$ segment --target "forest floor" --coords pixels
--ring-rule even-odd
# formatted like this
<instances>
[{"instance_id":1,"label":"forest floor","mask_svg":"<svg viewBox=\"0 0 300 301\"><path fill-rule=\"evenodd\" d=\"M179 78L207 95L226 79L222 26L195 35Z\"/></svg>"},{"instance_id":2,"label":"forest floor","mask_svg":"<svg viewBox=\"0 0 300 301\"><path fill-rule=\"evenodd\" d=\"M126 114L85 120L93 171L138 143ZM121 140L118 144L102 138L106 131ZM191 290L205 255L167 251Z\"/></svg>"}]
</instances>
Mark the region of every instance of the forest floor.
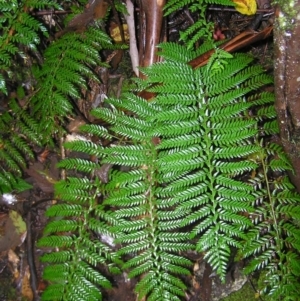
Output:
<instances>
[{"instance_id":1,"label":"forest floor","mask_svg":"<svg viewBox=\"0 0 300 301\"><path fill-rule=\"evenodd\" d=\"M16 195L8 195L2 198L0 205L0 301L13 301L20 300L27 301L38 300L40 295L47 285L42 279L43 264L39 261L39 257L48 250L36 247L36 242L42 237L43 231L48 220L45 216L46 209L54 203L54 189L53 184L60 179L60 172L56 166L61 158L59 148L49 150L41 149L37 150L36 162L28 162L28 167L25 171L26 179L34 188ZM226 285L221 284L210 268L203 260L203 255L190 252L186 256L194 262L193 270L191 276L184 279L189 288L185 300L194 301L206 301L219 300L234 291L239 290L244 286L242 293L225 300L241 300L246 301L257 300L255 279L246 278L241 272L243 262L236 263L232 261L229 266ZM212 12L210 17L216 24L215 33L220 32L230 39L249 27L255 22L260 22L257 30L261 30L270 23L270 17L257 21L255 17L248 17L232 12ZM103 301L137 301L134 291L135 280L128 280L127 275L124 273L112 279L113 289L104 292ZM118 95L125 74L131 73L128 54L123 54L123 60L119 61L115 70L107 71L107 81L104 87L98 86L94 88L98 91L105 88L109 94L114 96ZM250 45L245 50L255 56L259 63L272 74L272 37L268 40L261 42L256 45ZM77 135L78 125L91 120L88 112L92 105L91 100L88 96L87 99L79 101L76 110L77 114L70 123L68 127L69 135ZM37 296L32 288L36 288Z\"/></svg>"}]
</instances>

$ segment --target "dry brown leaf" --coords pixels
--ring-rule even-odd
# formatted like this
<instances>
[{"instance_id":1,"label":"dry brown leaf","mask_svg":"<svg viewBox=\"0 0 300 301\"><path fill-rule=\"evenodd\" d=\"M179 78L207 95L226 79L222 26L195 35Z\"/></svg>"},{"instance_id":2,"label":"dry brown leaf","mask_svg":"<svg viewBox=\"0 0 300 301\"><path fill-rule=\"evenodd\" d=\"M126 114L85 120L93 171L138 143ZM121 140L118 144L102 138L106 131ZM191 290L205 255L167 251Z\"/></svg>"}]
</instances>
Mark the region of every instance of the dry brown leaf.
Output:
<instances>
[{"instance_id":1,"label":"dry brown leaf","mask_svg":"<svg viewBox=\"0 0 300 301\"><path fill-rule=\"evenodd\" d=\"M22 288L21 292L23 297L28 301L32 301L33 299L33 292L31 288L30 281L30 277L29 266L27 266L25 270L25 272L22 281Z\"/></svg>"}]
</instances>

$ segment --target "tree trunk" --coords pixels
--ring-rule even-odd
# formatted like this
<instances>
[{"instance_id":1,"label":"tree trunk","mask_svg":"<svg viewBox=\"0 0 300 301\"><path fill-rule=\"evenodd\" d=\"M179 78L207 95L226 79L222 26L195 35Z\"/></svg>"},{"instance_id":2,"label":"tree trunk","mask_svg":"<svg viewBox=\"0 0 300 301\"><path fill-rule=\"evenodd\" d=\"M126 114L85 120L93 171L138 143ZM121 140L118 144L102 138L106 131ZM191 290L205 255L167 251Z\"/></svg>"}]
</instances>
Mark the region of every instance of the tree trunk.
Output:
<instances>
[{"instance_id":1,"label":"tree trunk","mask_svg":"<svg viewBox=\"0 0 300 301\"><path fill-rule=\"evenodd\" d=\"M277 111L279 124L281 141L285 151L290 159L294 169L294 173L290 175L291 180L300 193L300 0L295 0L293 9L288 3L284 6L278 7L276 11L276 22L274 27L275 67L274 73L275 75L275 93L276 97L275 106ZM286 12L287 8L294 11Z\"/></svg>"}]
</instances>

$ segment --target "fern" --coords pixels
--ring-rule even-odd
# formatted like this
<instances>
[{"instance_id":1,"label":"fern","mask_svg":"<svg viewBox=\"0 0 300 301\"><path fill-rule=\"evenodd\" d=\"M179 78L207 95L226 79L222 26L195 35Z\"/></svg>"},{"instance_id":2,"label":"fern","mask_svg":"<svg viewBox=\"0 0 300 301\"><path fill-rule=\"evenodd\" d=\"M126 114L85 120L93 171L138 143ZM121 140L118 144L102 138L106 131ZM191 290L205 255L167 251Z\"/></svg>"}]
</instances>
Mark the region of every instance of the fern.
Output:
<instances>
[{"instance_id":1,"label":"fern","mask_svg":"<svg viewBox=\"0 0 300 301\"><path fill-rule=\"evenodd\" d=\"M152 124L156 124L153 136L160 137L163 147L159 145L160 153L158 161L158 169L164 173L163 180L170 178L170 182L163 182L164 188L160 188L159 196L176 207L175 212L187 212L181 222L181 226L193 225L190 238L200 237L195 247L199 252L206 251L205 257L220 276L224 280L231 247L241 248L240 239L244 237L243 233L245 229L251 226L251 221L245 217L239 214L241 207L248 211L252 212L251 203L255 198L252 194L253 188L249 185L244 185L234 177L256 168L256 164L247 160L247 156L258 151L256 146L249 140L259 132L254 118L250 118L244 113L252 107L252 103L247 101L244 96L251 88L248 78L261 85L271 82L269 78L260 75L264 72L248 67L241 71L239 63L242 57L236 56L228 61L232 73L237 73L226 80L228 71L225 64L215 73L208 73L210 66L194 71L185 64L180 64L174 61L159 64L143 71L148 77L148 81L151 91L159 92L172 91L172 95L158 94L154 103L161 106L160 113L156 114ZM185 98L186 94L193 95L193 101L187 103L180 100ZM183 140L186 136L192 136L195 142L190 141L186 146ZM165 98L174 97L174 106L165 103ZM173 74L179 74L185 78L178 83L178 79L174 78ZM215 96L222 93L221 103L217 103ZM159 78L152 74L162 74L169 79ZM170 147L174 142L181 146ZM163 82L163 86L153 84ZM238 91L237 97L231 93ZM229 158L236 162L227 162ZM196 180L190 180L197 174ZM179 88L174 88L175 83ZM173 143L168 143L169 138ZM238 71L234 70L235 65Z\"/></svg>"},{"instance_id":2,"label":"fern","mask_svg":"<svg viewBox=\"0 0 300 301\"><path fill-rule=\"evenodd\" d=\"M102 233L108 233L121 245L116 255L128 258L121 269L129 271L129 277L140 277L136 289L139 300L146 296L148 300L180 300L184 295L186 285L180 275L189 275L190 262L184 253L195 248L199 252L204 252L207 260L224 281L232 248L241 249L248 256L267 250L248 267L248 271L267 267L274 276L270 282L273 288L272 295L278 298L286 293L289 286L296 292L298 272L297 253L299 246L298 214L297 205L299 195L284 191L285 184L290 191L293 187L285 180L276 184L278 195L271 208L266 205L260 215L267 218L262 220L253 220L253 216L257 216L257 202L265 203L266 196L273 197L264 179L268 177L268 168L277 171L290 169L289 163L278 146L271 144L265 150L263 145L255 142L263 135L277 132L277 127L274 123L273 94L265 92L253 94L252 91L271 82L270 77L264 75L261 68L251 66L252 59L242 54L228 56L221 53L223 63L214 67L215 72L210 72L215 62L214 57L208 66L193 70L184 60L188 61L196 54L177 46L178 53L173 53L174 45L161 44L162 54L166 53L166 61L141 70L148 78L142 82L138 81L136 90L147 89L156 93L155 99L149 102L133 94L124 94L122 100L110 98L105 100L105 108L94 109L91 114L111 125L106 129L99 126L83 126L84 132L115 141L111 147L104 148L90 141L73 141L66 144L69 149L98 156L101 165L81 159L66 159L60 163L60 167L73 168L93 175L93 181L69 178L57 191L66 202L52 207L50 212L52 216L62 211L64 218L46 228L47 232L67 231L78 235L80 225L72 220L72 215L77 220L81 215L81 208L91 201L90 196L104 195L103 202L96 206L95 213L99 218L90 223L90 217L83 214L83 223ZM266 224L270 222L270 214L286 241L283 246L274 230L266 237L258 238ZM74 246L68 234L58 239L52 236L47 245ZM282 265L275 269L270 254L282 258ZM273 216L274 212L285 216L286 223L279 222L278 216ZM263 168L264 172L259 174L252 180L250 174ZM62 290L67 291L71 290L64 279ZM272 247L271 240L276 240L280 247ZM283 276L275 281L278 269ZM102 180L101 191L97 190L99 179ZM77 188L70 192L66 183ZM262 127L261 123L268 124L267 128ZM241 178L250 178L248 183ZM270 160L270 155L277 160ZM62 256L69 254L63 251Z\"/></svg>"},{"instance_id":3,"label":"fern","mask_svg":"<svg viewBox=\"0 0 300 301\"><path fill-rule=\"evenodd\" d=\"M1 165L0 182L0 190L2 193L14 190L22 191L23 189L27 189L32 186L28 185L28 184L24 186L25 182L21 178L22 174L22 170L26 167L25 156L31 160L34 156L33 152L28 144L30 141L35 143L37 145L41 145L41 135L39 131L37 122L31 117L27 111L20 107L13 98L9 103L10 110L2 114L0 121L1 140L0 151L0 161Z\"/></svg>"},{"instance_id":4,"label":"fern","mask_svg":"<svg viewBox=\"0 0 300 301\"><path fill-rule=\"evenodd\" d=\"M262 174L251 180L256 190L260 187L267 187L264 189L257 191L256 208L252 216L255 227L250 230L246 237L246 241L242 250L245 257L255 255L255 256L245 270L248 274L256 270L264 269L267 271L265 285L261 293L266 293L272 296L276 300L282 298L282 300L298 300L299 296L300 256L299 258L300 244L300 239L299 220L300 216L299 206L300 196L292 191L293 188L286 176L276 179L272 179L269 175L273 172L292 170L291 166L281 148L277 144L270 143L256 155L256 159L262 163ZM271 156L271 160L267 159Z\"/></svg>"},{"instance_id":5,"label":"fern","mask_svg":"<svg viewBox=\"0 0 300 301\"><path fill-rule=\"evenodd\" d=\"M209 4L214 4L230 6L236 5L230 0L203 0L199 1L189 0L172 0L168 1L164 8L166 16L177 11L185 6L192 12L197 12L199 19L189 27L183 32L180 32L180 39L184 42L188 49L192 49L197 41L205 37L206 42L210 44L210 48L213 46L212 31L214 27L214 23L206 21L205 15L207 8Z\"/></svg>"},{"instance_id":6,"label":"fern","mask_svg":"<svg viewBox=\"0 0 300 301\"><path fill-rule=\"evenodd\" d=\"M6 82L12 67L12 62L15 57L18 56L22 57L25 62L26 56L22 50L22 47L26 46L35 51L40 42L39 34L41 33L46 36L48 35L46 28L42 23L30 15L29 15L28 11L36 8L47 8L60 9L60 6L54 1L49 1L45 0L41 1L22 1L10 0L8 1L1 1L0 6L0 11L3 12L0 19L3 31L0 40L0 67L3 72L0 77L0 91L7 94L7 87Z\"/></svg>"},{"instance_id":7,"label":"fern","mask_svg":"<svg viewBox=\"0 0 300 301\"><path fill-rule=\"evenodd\" d=\"M48 47L45 53L45 62L41 69L36 72L36 77L39 81L38 91L31 100L34 110L35 115L41 119L40 125L43 130L46 137L51 137L53 133L57 132L65 117L72 112L72 104L69 98L78 99L80 96L80 89L87 89L86 81L87 77L97 82L98 80L92 68L96 66L108 66L100 61L99 52L104 46L113 48L109 38L104 32L98 29L90 27L85 33L81 34L69 33L64 35L58 40Z\"/></svg>"},{"instance_id":8,"label":"fern","mask_svg":"<svg viewBox=\"0 0 300 301\"><path fill-rule=\"evenodd\" d=\"M114 48L108 36L99 28L99 24L89 28L84 34L66 34L60 39L50 44L44 54L44 64L40 67L35 67L35 74L25 74L19 71L15 71L14 61L18 55L22 57L24 65L26 64L28 53L22 52L28 48L35 53L40 43L41 32L44 37L48 37L46 27L27 12L37 9L46 8L60 9L59 5L54 1L43 0L45 1L17 1L1 2L0 8L3 13L1 19L3 34L0 40L0 64L2 72L0 76L0 91L8 94L6 81L17 81L17 95L18 99L26 100L26 104L21 108L13 98L10 102L11 113L6 111L1 117L0 124L1 132L0 163L1 161L0 191L5 192L21 188L18 183L25 187L21 177L22 171L26 166L25 161L34 157L32 150L28 145L32 143L39 146L48 144L53 145L53 138L58 134L62 134L62 127L66 117L72 113L73 107L72 101L76 101L80 96L83 89L88 89L86 81L92 78L96 83L98 79L94 72L95 66L108 66L101 62L100 51L104 48ZM22 82L30 76L30 88L25 91L21 86L27 85ZM20 78L9 79L13 73L19 74ZM33 87L35 82L39 83Z\"/></svg>"},{"instance_id":9,"label":"fern","mask_svg":"<svg viewBox=\"0 0 300 301\"><path fill-rule=\"evenodd\" d=\"M112 287L109 274L129 270L129 276L138 278L136 289L139 299L156 300L182 300L186 291L185 275L189 275L190 262L185 254L190 250L204 252L206 260L224 281L231 250L236 247L246 257L252 258L246 273L264 269L267 273L266 285L261 293L268 293L273 299L298 300L300 268L299 196L283 172L292 168L279 146L261 138L278 133L272 93L255 91L272 82L259 66L252 66L252 58L241 54L232 56L218 48L207 66L194 70L186 63L213 46L211 32L213 25L204 18L208 4L232 5L231 1L187 1L170 0L165 7L165 14L169 15L186 5L191 12L198 12L200 18L180 36L189 48L170 43L160 45L161 53L166 61L141 70L146 76L146 81L137 79L135 91L147 90L156 93L155 99L150 103L132 93L123 94L122 99L107 99L104 108L93 110L92 115L110 124L108 128L97 125L85 125L82 130L91 135L110 140L112 147L104 147L91 141L75 141L66 143L65 148L97 157L98 161L66 158L59 163L58 167L81 172L82 178L70 177L56 184L56 198L62 200L47 210L47 216L51 219L38 246L56 248L56 252L46 253L41 260L48 263L43 276L50 284L42 296L42 300L101 300L104 290ZM26 160L34 158L30 143L38 145L51 144L51 139L61 132L65 118L72 113L72 102L79 98L82 90L88 89L87 79L99 80L94 73L95 66L107 66L100 60L100 51L105 48L115 48L97 23L82 34L68 33L51 43L43 55L45 64L35 68L34 75L16 72L15 60L21 58L24 66L27 60L27 48L35 52L40 44L40 38L48 36L45 26L29 13L35 9L61 9L55 1L11 1L0 2L2 36L0 40L0 91L7 95L12 86L19 86L30 75L32 91L17 96L18 100L27 98L22 108L14 98L9 101L9 109L0 117L0 193L29 188L22 178L22 171L26 166ZM209 40L196 50L191 50L196 42L205 36ZM123 3L117 1L116 6L119 11L124 11ZM20 74L18 79L11 75Z\"/></svg>"},{"instance_id":10,"label":"fern","mask_svg":"<svg viewBox=\"0 0 300 301\"><path fill-rule=\"evenodd\" d=\"M97 198L103 191L102 185L99 181L91 182L86 178L81 179L73 178L69 178L68 180L59 182L56 187L56 192L60 198L68 201L68 203L58 204L51 207L47 212L48 217L56 218L47 225L44 231L45 235L39 242L39 246L55 246L60 248L59 252L42 255L41 261L51 263L46 268L44 272L44 278L51 283L43 293L42 300L78 300L79 296L81 300L102 300L102 295L99 287L106 288L110 288L111 284L109 280L97 270L100 265L106 268L113 273L120 272L117 266L121 263L118 257L113 251L111 247L104 242L100 241L101 235L114 235L106 225L106 222L110 222L112 218L106 218L106 213L102 210L102 205L97 203ZM87 189L94 192L90 195L79 193L82 189Z\"/></svg>"},{"instance_id":11,"label":"fern","mask_svg":"<svg viewBox=\"0 0 300 301\"><path fill-rule=\"evenodd\" d=\"M0 19L1 25L0 52L0 65L1 69L0 80L0 92L7 95L10 92L7 87L15 85L19 86L17 90L17 96L21 98L25 98L25 93L23 88L21 88L21 82L29 79L32 76L23 72L21 66L17 71L15 61L19 60L22 66L26 66L27 62L27 55L24 50L29 49L35 53L40 42L40 36L48 37L46 27L39 21L30 15L29 11L40 8L53 8L58 9L61 7L54 1L11 1L1 1L0 5L1 15ZM29 146L30 143L41 146L42 136L39 130L38 121L32 116L27 104L21 108L15 99L10 99L8 102L9 109L0 115L0 139L1 143L0 148L0 192L2 193L14 190L20 191L32 187L21 178L22 172L26 165L25 161L34 157L32 150Z\"/></svg>"}]
</instances>

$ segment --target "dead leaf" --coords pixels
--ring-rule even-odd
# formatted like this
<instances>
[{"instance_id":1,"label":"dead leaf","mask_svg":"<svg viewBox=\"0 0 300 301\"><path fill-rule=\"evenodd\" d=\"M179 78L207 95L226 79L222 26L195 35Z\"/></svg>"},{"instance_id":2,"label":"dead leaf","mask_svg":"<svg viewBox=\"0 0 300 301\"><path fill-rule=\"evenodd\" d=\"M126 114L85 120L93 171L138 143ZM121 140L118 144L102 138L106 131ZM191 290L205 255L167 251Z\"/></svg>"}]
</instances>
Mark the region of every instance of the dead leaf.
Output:
<instances>
[{"instance_id":1,"label":"dead leaf","mask_svg":"<svg viewBox=\"0 0 300 301\"><path fill-rule=\"evenodd\" d=\"M111 23L110 29L110 33L113 40L117 43L121 43L122 41L120 30L119 26L115 23ZM128 27L125 23L123 26L123 29L125 37L125 41L128 41L129 39Z\"/></svg>"},{"instance_id":2,"label":"dead leaf","mask_svg":"<svg viewBox=\"0 0 300 301\"><path fill-rule=\"evenodd\" d=\"M234 0L232 1L236 4L235 9L242 14L247 15L253 15L256 13L257 9L257 5L256 0Z\"/></svg>"},{"instance_id":3,"label":"dead leaf","mask_svg":"<svg viewBox=\"0 0 300 301\"><path fill-rule=\"evenodd\" d=\"M31 288L30 281L30 277L29 266L27 266L22 280L22 291L21 289L22 295L26 300L31 301L33 300L33 292Z\"/></svg>"},{"instance_id":4,"label":"dead leaf","mask_svg":"<svg viewBox=\"0 0 300 301\"><path fill-rule=\"evenodd\" d=\"M20 259L15 252L11 249L8 252L8 260L11 264L12 268L12 272L14 277L14 279L18 279L20 277L19 266Z\"/></svg>"},{"instance_id":5,"label":"dead leaf","mask_svg":"<svg viewBox=\"0 0 300 301\"><path fill-rule=\"evenodd\" d=\"M26 173L34 179L35 183L43 192L48 193L53 193L54 189L54 185L53 185L56 181L56 180L52 174L48 170L44 170L44 166L40 163L36 162L32 165L28 167L30 168L26 169Z\"/></svg>"},{"instance_id":6,"label":"dead leaf","mask_svg":"<svg viewBox=\"0 0 300 301\"><path fill-rule=\"evenodd\" d=\"M23 243L24 240L26 236L27 231L26 230L26 225L21 216L15 211L11 210L9 214L1 218L1 226L0 245L0 252L4 251L8 251L9 249L13 249L17 246Z\"/></svg>"}]
</instances>

